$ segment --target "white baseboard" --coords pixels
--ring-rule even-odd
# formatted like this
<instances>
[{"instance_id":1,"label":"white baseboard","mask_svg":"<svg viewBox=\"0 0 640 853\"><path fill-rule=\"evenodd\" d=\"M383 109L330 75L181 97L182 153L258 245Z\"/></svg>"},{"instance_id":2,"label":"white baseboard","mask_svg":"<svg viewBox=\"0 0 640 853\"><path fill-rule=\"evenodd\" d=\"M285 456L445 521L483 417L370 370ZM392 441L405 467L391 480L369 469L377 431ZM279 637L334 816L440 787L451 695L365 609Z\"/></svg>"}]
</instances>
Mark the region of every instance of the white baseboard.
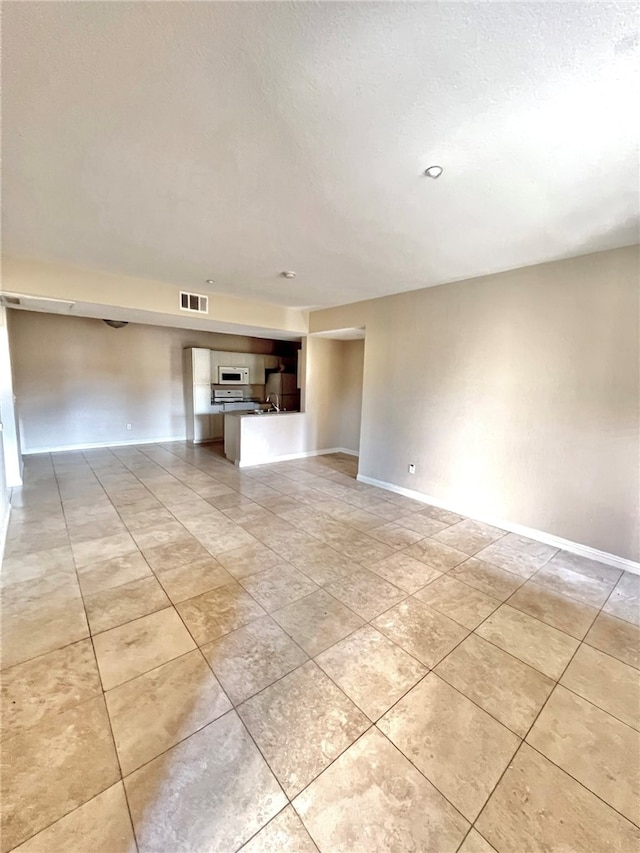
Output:
<instances>
[{"instance_id":1,"label":"white baseboard","mask_svg":"<svg viewBox=\"0 0 640 853\"><path fill-rule=\"evenodd\" d=\"M236 462L237 467L243 468L256 467L268 464L323 455L341 453L356 456L360 455L356 452L345 448L328 448L326 449L307 451L270 457L264 461L247 463L248 462Z\"/></svg>"},{"instance_id":2,"label":"white baseboard","mask_svg":"<svg viewBox=\"0 0 640 853\"><path fill-rule=\"evenodd\" d=\"M541 531L511 522L480 515L468 509L410 489L363 475L358 474L357 480L396 493L423 503L428 504L460 514L505 530L599 562L632 573L640 575L640 563L569 540Z\"/></svg>"},{"instance_id":3,"label":"white baseboard","mask_svg":"<svg viewBox=\"0 0 640 853\"><path fill-rule=\"evenodd\" d=\"M0 519L0 563L3 558L10 519L11 507L10 501L9 503L8 501L4 515L4 518Z\"/></svg>"},{"instance_id":4,"label":"white baseboard","mask_svg":"<svg viewBox=\"0 0 640 853\"><path fill-rule=\"evenodd\" d=\"M176 436L118 441L112 441L63 445L24 450L22 455L35 455L47 453L114 447L134 446L138 445L166 443L176 441L186 441L186 435Z\"/></svg>"}]
</instances>

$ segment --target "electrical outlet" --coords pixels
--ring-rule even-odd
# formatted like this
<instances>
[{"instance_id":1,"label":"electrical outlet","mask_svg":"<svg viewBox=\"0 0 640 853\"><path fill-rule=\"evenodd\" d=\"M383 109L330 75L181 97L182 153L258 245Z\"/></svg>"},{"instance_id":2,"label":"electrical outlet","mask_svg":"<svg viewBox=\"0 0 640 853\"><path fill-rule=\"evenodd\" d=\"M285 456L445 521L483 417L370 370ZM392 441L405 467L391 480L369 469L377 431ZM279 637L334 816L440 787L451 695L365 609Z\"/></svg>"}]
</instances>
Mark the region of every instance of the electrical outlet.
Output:
<instances>
[{"instance_id":1,"label":"electrical outlet","mask_svg":"<svg viewBox=\"0 0 640 853\"><path fill-rule=\"evenodd\" d=\"M415 464L411 463L408 466L408 472L411 474L415 474L416 468Z\"/></svg>"},{"instance_id":2,"label":"electrical outlet","mask_svg":"<svg viewBox=\"0 0 640 853\"><path fill-rule=\"evenodd\" d=\"M126 429L130 431L132 428L132 424L128 423L126 425Z\"/></svg>"}]
</instances>

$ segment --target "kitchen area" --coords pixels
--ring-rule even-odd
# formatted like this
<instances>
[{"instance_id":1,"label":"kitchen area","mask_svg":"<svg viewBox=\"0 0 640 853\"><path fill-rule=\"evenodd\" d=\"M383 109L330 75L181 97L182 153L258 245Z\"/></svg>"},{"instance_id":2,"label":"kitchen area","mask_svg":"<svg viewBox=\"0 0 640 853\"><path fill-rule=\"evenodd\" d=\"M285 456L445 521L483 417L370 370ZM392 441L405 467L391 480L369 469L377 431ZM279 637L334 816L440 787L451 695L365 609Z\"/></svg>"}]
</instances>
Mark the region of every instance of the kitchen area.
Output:
<instances>
[{"instance_id":1,"label":"kitchen area","mask_svg":"<svg viewBox=\"0 0 640 853\"><path fill-rule=\"evenodd\" d=\"M241 464L240 438L242 434L261 433L261 428L242 427L241 420L248 418L270 420L279 416L284 418L300 412L300 399L298 350L290 346L285 354L270 354L230 352L191 347L183 350L184 368L187 439L194 444L219 442L230 462Z\"/></svg>"}]
</instances>

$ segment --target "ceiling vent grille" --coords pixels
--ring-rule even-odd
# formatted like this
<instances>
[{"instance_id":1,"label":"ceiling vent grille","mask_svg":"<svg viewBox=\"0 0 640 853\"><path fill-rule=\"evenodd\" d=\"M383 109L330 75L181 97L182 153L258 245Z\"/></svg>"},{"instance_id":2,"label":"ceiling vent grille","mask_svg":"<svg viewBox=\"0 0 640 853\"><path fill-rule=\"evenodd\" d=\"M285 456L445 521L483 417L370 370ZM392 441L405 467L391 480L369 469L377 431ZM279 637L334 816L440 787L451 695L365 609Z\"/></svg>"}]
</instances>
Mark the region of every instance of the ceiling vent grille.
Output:
<instances>
[{"instance_id":1,"label":"ceiling vent grille","mask_svg":"<svg viewBox=\"0 0 640 853\"><path fill-rule=\"evenodd\" d=\"M204 295L196 294L185 292L180 292L180 310L182 310L197 313L208 313L208 297Z\"/></svg>"}]
</instances>

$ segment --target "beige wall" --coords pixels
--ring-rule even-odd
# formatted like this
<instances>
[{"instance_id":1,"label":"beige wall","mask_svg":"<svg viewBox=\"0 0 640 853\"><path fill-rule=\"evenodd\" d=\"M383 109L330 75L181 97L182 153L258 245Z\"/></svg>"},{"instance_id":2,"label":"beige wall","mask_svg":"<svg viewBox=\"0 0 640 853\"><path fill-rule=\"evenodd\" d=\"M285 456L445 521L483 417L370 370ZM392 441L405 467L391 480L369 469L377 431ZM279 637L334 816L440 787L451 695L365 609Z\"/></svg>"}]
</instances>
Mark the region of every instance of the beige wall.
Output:
<instances>
[{"instance_id":1,"label":"beige wall","mask_svg":"<svg viewBox=\"0 0 640 853\"><path fill-rule=\"evenodd\" d=\"M356 452L359 452L362 403L364 356L364 340L340 341L342 354L342 371L338 385L338 394L337 401L339 416L339 436L337 446Z\"/></svg>"},{"instance_id":2,"label":"beige wall","mask_svg":"<svg viewBox=\"0 0 640 853\"><path fill-rule=\"evenodd\" d=\"M640 517L639 352L639 280L638 247L628 247L310 314L310 332L366 325L366 340L360 464L361 474L433 496L474 514L520 524L637 561L640 556L638 521ZM410 461L417 465L415 476L406 471Z\"/></svg>"},{"instance_id":3,"label":"beige wall","mask_svg":"<svg viewBox=\"0 0 640 853\"><path fill-rule=\"evenodd\" d=\"M358 452L360 435L360 419L362 403L362 383L364 348L364 341L344 341L311 336L305 339L303 350L305 355L306 373L303 406L306 414L307 450L341 448Z\"/></svg>"},{"instance_id":4,"label":"beige wall","mask_svg":"<svg viewBox=\"0 0 640 853\"><path fill-rule=\"evenodd\" d=\"M98 320L14 310L9 312L9 330L19 417L24 451L102 442L132 441L185 436L185 412L182 351L184 347L197 346L228 351L287 354L293 344L238 336L134 324L115 330ZM132 431L126 431L126 423L132 423Z\"/></svg>"}]
</instances>

